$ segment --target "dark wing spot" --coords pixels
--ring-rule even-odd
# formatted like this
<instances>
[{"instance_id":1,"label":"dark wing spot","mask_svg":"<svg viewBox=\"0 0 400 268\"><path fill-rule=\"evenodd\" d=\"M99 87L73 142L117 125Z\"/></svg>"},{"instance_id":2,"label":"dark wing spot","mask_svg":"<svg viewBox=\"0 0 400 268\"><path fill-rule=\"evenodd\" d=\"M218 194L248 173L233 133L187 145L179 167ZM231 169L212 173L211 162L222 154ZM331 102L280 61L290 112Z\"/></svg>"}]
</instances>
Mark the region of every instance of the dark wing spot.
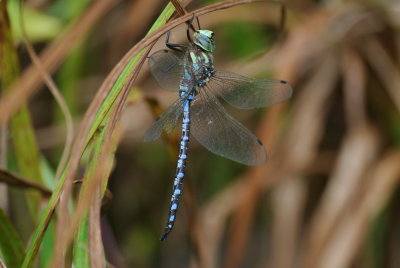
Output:
<instances>
[{"instance_id":1,"label":"dark wing spot","mask_svg":"<svg viewBox=\"0 0 400 268\"><path fill-rule=\"evenodd\" d=\"M257 138L257 142L261 145L263 146L263 144L261 140Z\"/></svg>"},{"instance_id":2,"label":"dark wing spot","mask_svg":"<svg viewBox=\"0 0 400 268\"><path fill-rule=\"evenodd\" d=\"M156 121L160 120L160 116L159 116L154 120Z\"/></svg>"},{"instance_id":3,"label":"dark wing spot","mask_svg":"<svg viewBox=\"0 0 400 268\"><path fill-rule=\"evenodd\" d=\"M282 80L281 79L280 83L285 84L287 84L287 82Z\"/></svg>"},{"instance_id":4,"label":"dark wing spot","mask_svg":"<svg viewBox=\"0 0 400 268\"><path fill-rule=\"evenodd\" d=\"M168 53L168 51L169 50L166 49L162 50L164 53Z\"/></svg>"}]
</instances>

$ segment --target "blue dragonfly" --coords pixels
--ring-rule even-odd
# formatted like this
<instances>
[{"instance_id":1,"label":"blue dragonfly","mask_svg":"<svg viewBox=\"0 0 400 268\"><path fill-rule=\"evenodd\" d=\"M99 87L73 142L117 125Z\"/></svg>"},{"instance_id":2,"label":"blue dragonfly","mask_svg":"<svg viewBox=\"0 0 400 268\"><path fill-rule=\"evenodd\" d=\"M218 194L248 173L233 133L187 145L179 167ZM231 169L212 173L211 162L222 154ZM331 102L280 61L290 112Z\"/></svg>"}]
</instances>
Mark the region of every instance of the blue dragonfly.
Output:
<instances>
[{"instance_id":1,"label":"blue dragonfly","mask_svg":"<svg viewBox=\"0 0 400 268\"><path fill-rule=\"evenodd\" d=\"M179 98L162 113L149 128L144 137L144 141L152 141L158 139L164 131L171 133L181 118L181 138L176 171L174 180L168 220L161 241L165 240L173 228L182 192L190 137L195 137L197 141L210 151L221 156L246 165L262 165L266 160L266 152L262 142L248 129L230 115L226 111L219 101L219 97L234 107L241 109L251 109L269 106L287 100L292 94L292 88L287 82L280 80L248 78L228 71L218 71L214 69L213 56L212 54L215 50L214 33L209 30L196 30L192 28L194 34L189 35L189 27L188 34L189 44L175 44L169 43L169 31L167 35L166 45L169 49L160 50L151 55L148 60L151 73L161 87L167 90L179 92Z\"/></svg>"}]
</instances>

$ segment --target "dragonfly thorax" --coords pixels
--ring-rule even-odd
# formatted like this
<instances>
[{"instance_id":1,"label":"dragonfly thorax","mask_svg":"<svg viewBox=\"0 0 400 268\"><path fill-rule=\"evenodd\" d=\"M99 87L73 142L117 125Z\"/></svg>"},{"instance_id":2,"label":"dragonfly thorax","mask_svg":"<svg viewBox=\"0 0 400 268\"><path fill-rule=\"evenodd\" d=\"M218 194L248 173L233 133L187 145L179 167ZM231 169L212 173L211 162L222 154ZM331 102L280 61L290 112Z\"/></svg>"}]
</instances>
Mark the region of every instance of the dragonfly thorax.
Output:
<instances>
[{"instance_id":1,"label":"dragonfly thorax","mask_svg":"<svg viewBox=\"0 0 400 268\"><path fill-rule=\"evenodd\" d=\"M204 51L196 46L193 46L189 52L188 59L188 64L185 66L191 75L192 80L192 84L197 87L201 88L205 86L210 77L212 77L214 73L214 67L212 53Z\"/></svg>"}]
</instances>

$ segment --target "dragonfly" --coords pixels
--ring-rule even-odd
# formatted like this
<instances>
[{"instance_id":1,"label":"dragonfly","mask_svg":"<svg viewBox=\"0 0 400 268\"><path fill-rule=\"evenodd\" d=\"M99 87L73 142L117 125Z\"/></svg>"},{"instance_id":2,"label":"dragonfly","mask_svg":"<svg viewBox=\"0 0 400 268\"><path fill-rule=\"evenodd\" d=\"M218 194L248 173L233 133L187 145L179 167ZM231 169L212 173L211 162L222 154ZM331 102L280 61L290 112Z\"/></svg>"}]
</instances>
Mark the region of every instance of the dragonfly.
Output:
<instances>
[{"instance_id":1,"label":"dragonfly","mask_svg":"<svg viewBox=\"0 0 400 268\"><path fill-rule=\"evenodd\" d=\"M288 100L292 94L292 88L286 81L269 79L253 79L228 71L219 71L214 69L213 53L216 48L213 31L207 30L196 30L192 27L192 35L187 28L188 44L174 44L169 42L170 32L168 32L165 44L168 49L159 50L149 57L148 61L151 73L160 86L166 90L179 92L179 98L160 115L145 133L144 142L153 141L159 138L163 132L172 133L181 118L181 137L177 165L173 185L168 219L161 241L165 240L175 224L179 203L183 190L183 184L188 156L189 142L192 136L203 146L213 153L218 155L246 165L263 165L266 160L266 152L262 142L249 130L227 112L219 100L221 98L229 104L240 109L251 109L265 107Z\"/></svg>"}]
</instances>

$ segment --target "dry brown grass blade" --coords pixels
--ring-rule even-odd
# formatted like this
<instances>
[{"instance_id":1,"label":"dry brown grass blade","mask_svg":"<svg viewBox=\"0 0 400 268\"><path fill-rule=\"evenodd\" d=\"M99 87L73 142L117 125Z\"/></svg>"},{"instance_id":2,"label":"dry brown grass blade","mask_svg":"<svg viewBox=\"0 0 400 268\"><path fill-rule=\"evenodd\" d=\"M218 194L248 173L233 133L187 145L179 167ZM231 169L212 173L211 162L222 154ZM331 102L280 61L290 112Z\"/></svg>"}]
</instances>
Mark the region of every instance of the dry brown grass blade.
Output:
<instances>
[{"instance_id":1,"label":"dry brown grass blade","mask_svg":"<svg viewBox=\"0 0 400 268\"><path fill-rule=\"evenodd\" d=\"M102 241L101 228L101 220L100 222L101 216L101 192L99 187L96 195L93 201L90 206L89 213L89 240L90 262L90 267L106 267L104 250Z\"/></svg>"},{"instance_id":2,"label":"dry brown grass blade","mask_svg":"<svg viewBox=\"0 0 400 268\"><path fill-rule=\"evenodd\" d=\"M313 77L304 87L304 91L298 96L296 101L293 106L293 111L294 119L288 131L288 136L285 140L284 148L282 154L282 163L293 172L301 171L311 165L315 159L317 152L318 142L321 138L324 125L324 117L326 113L329 98L334 89L338 76L338 64L336 58L332 55L327 55L320 66L316 67ZM299 137L298 133L307 133Z\"/></svg>"},{"instance_id":3,"label":"dry brown grass blade","mask_svg":"<svg viewBox=\"0 0 400 268\"><path fill-rule=\"evenodd\" d=\"M0 124L0 168L3 169L6 167L6 158L8 150L7 149L7 140L8 128L5 126L1 126ZM7 185L5 184L0 183L0 208L7 213L8 211L8 192Z\"/></svg>"},{"instance_id":4,"label":"dry brown grass blade","mask_svg":"<svg viewBox=\"0 0 400 268\"><path fill-rule=\"evenodd\" d=\"M197 202L195 187L193 186L192 181L189 175L186 180L184 188L185 194L183 197L183 201L185 205L184 209L188 212L184 213L188 215L188 223L190 236L192 240L193 248L193 258L189 261L191 262L190 267L208 267L205 262L207 258L204 249L204 245L200 244L198 238L202 235L201 230L200 221L198 220L199 210Z\"/></svg>"},{"instance_id":5,"label":"dry brown grass blade","mask_svg":"<svg viewBox=\"0 0 400 268\"><path fill-rule=\"evenodd\" d=\"M350 130L341 147L336 166L333 172L319 206L309 226L309 233L304 246L305 249L303 267L311 268L312 267L319 267L320 255L323 251L334 230L338 220L346 211L354 199L358 190L364 181L363 178L367 169L375 158L379 148L379 140L377 135L374 130L367 126L362 126Z\"/></svg>"},{"instance_id":6,"label":"dry brown grass blade","mask_svg":"<svg viewBox=\"0 0 400 268\"><path fill-rule=\"evenodd\" d=\"M324 151L319 151L317 157L316 155L316 159L318 159L318 165L312 165L308 166L304 173L310 175L310 176L321 175L328 175L332 171L337 154L336 151L332 150L322 150Z\"/></svg>"},{"instance_id":7,"label":"dry brown grass blade","mask_svg":"<svg viewBox=\"0 0 400 268\"><path fill-rule=\"evenodd\" d=\"M273 61L274 66L279 70L279 74L290 82L295 81L302 75L301 70L304 68L303 65L307 65L313 60L312 56L317 55L323 57L324 53L323 53L328 47L327 41L322 38L323 31L328 25L332 15L325 10L317 10L309 14L309 19L291 30L285 41L279 51L274 54Z\"/></svg>"},{"instance_id":8,"label":"dry brown grass blade","mask_svg":"<svg viewBox=\"0 0 400 268\"><path fill-rule=\"evenodd\" d=\"M400 92L398 87L400 84L400 72L398 67L395 63L391 58L391 57L382 45L376 38L371 38L365 42L363 48L364 55L386 88L399 113L400 111Z\"/></svg>"},{"instance_id":9,"label":"dry brown grass blade","mask_svg":"<svg viewBox=\"0 0 400 268\"><path fill-rule=\"evenodd\" d=\"M7 268L2 259L1 257L0 260L0 268Z\"/></svg>"},{"instance_id":10,"label":"dry brown grass blade","mask_svg":"<svg viewBox=\"0 0 400 268\"><path fill-rule=\"evenodd\" d=\"M113 43L111 44L112 48L111 51L115 54L119 54L121 49L121 48L125 48L128 43L132 40L136 40L140 38L141 30L146 28L157 11L157 7L164 1L158 0L139 0L137 1L131 1L130 5L128 9L120 26L117 26L117 30L115 34ZM117 55L113 55L113 59L114 57Z\"/></svg>"},{"instance_id":11,"label":"dry brown grass blade","mask_svg":"<svg viewBox=\"0 0 400 268\"><path fill-rule=\"evenodd\" d=\"M173 4L179 16L185 16L183 15L187 14L187 12L183 6L176 0L171 0L170 2Z\"/></svg>"},{"instance_id":12,"label":"dry brown grass blade","mask_svg":"<svg viewBox=\"0 0 400 268\"><path fill-rule=\"evenodd\" d=\"M38 190L41 194L47 197L51 195L52 193L50 190L40 184L35 182L35 181L30 179L26 179L20 176L14 174L6 170L0 169L0 182L3 183L13 186L18 187Z\"/></svg>"},{"instance_id":13,"label":"dry brown grass blade","mask_svg":"<svg viewBox=\"0 0 400 268\"><path fill-rule=\"evenodd\" d=\"M4 126L5 127L0 127L0 168L4 168L6 166L7 158L7 154L8 150L7 146L7 142L8 128Z\"/></svg>"},{"instance_id":14,"label":"dry brown grass blade","mask_svg":"<svg viewBox=\"0 0 400 268\"><path fill-rule=\"evenodd\" d=\"M233 183L226 189L222 191L215 197L211 200L201 209L199 219L200 222L196 225L199 229L195 231L193 240L194 240L201 253L203 267L218 267L219 247L224 233L226 219L230 216L231 212L237 207L242 198L242 190L244 188L246 181L239 179Z\"/></svg>"},{"instance_id":15,"label":"dry brown grass blade","mask_svg":"<svg viewBox=\"0 0 400 268\"><path fill-rule=\"evenodd\" d=\"M296 262L295 258L298 249L297 245L298 245L301 223L305 205L307 189L304 177L293 175L293 177L287 179L275 187L273 189L272 196L273 216L272 229L271 254L270 258L265 257L265 263L270 263L269 267L289 268L296 267Z\"/></svg>"},{"instance_id":16,"label":"dry brown grass blade","mask_svg":"<svg viewBox=\"0 0 400 268\"><path fill-rule=\"evenodd\" d=\"M53 73L76 43L77 40L91 29L104 15L108 11L116 4L120 1L118 0L103 0L101 1L94 1L87 11L83 14L80 19L73 24L62 36L62 37L54 42L41 53L40 59L46 72ZM34 65L30 65L24 72L16 83L9 89L9 93L3 96L0 100L0 125L4 125L13 113L19 109L40 87L43 83L41 74Z\"/></svg>"},{"instance_id":17,"label":"dry brown grass blade","mask_svg":"<svg viewBox=\"0 0 400 268\"><path fill-rule=\"evenodd\" d=\"M358 126L363 125L367 123L365 95L366 73L365 67L363 62L360 56L357 52L350 48L345 48L342 54L342 62L343 86L345 111L346 117L346 121L349 128Z\"/></svg>"},{"instance_id":18,"label":"dry brown grass blade","mask_svg":"<svg viewBox=\"0 0 400 268\"><path fill-rule=\"evenodd\" d=\"M368 169L368 174L365 183L365 187L359 187L361 198L351 206L351 210L344 216L324 251L317 266L323 268L342 268L351 267L352 263L358 252L367 234L369 225L386 204L399 184L400 172L400 154L397 150L386 153L375 165Z\"/></svg>"}]
</instances>

